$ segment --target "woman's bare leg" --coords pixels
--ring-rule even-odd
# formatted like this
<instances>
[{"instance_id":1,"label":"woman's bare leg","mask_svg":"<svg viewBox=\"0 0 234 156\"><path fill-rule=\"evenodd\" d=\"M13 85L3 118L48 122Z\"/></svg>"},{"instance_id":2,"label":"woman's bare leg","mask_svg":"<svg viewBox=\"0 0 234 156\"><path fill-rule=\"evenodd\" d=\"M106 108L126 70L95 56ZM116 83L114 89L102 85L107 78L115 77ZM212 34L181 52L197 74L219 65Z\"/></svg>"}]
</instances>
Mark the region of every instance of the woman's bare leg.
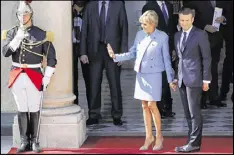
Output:
<instances>
[{"instance_id":1,"label":"woman's bare leg","mask_svg":"<svg viewBox=\"0 0 234 156\"><path fill-rule=\"evenodd\" d=\"M152 118L151 113L148 107L148 102L146 101L142 101L143 115L145 127L146 135L145 141L144 145L139 149L142 150L147 150L150 145L154 140L154 138L152 134Z\"/></svg>"},{"instance_id":2,"label":"woman's bare leg","mask_svg":"<svg viewBox=\"0 0 234 156\"><path fill-rule=\"evenodd\" d=\"M151 102L148 102L148 106L151 112L153 119L156 131L156 139L155 146L161 146L163 139L162 133L161 130L161 116L157 106L157 102L153 101L149 101Z\"/></svg>"}]
</instances>

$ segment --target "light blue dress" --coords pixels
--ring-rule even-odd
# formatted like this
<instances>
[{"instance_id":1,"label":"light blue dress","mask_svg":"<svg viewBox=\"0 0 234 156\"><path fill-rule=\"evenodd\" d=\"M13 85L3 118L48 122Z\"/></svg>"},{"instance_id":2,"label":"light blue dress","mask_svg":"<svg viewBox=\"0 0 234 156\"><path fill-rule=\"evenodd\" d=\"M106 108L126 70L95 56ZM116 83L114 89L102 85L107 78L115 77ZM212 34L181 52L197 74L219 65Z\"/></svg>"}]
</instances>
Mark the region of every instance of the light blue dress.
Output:
<instances>
[{"instance_id":1,"label":"light blue dress","mask_svg":"<svg viewBox=\"0 0 234 156\"><path fill-rule=\"evenodd\" d=\"M135 62L134 69L137 73L136 75L136 79L134 97L136 99L148 101L161 101L162 89L162 72L166 70L168 83L172 82L174 78L174 70L172 69L168 43L168 38L167 34L162 31L156 29L151 35L148 35L142 31L137 32L136 39L135 37L134 45L130 48L130 52L119 54L115 54L116 58L113 60L116 62L128 60L136 58Z\"/></svg>"}]
</instances>

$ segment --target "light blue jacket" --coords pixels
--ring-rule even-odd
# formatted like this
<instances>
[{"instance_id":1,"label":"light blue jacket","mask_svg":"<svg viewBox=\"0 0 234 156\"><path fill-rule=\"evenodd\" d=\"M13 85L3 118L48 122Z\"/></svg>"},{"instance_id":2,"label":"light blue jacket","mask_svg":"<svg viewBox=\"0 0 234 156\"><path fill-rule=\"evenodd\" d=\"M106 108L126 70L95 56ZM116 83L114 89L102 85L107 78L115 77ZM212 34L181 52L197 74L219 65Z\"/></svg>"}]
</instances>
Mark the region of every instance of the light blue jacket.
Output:
<instances>
[{"instance_id":1,"label":"light blue jacket","mask_svg":"<svg viewBox=\"0 0 234 156\"><path fill-rule=\"evenodd\" d=\"M174 78L174 71L172 68L171 64L171 60L169 52L168 38L167 34L162 31L155 29L155 30L151 35L147 35L143 30L137 32L134 43L134 45L130 48L129 52L120 54L115 54L116 58L115 57L114 62L116 62L128 60L135 58L136 58L135 63L134 69L136 72L145 73L154 73L161 72L166 70L168 83L172 82Z\"/></svg>"}]
</instances>

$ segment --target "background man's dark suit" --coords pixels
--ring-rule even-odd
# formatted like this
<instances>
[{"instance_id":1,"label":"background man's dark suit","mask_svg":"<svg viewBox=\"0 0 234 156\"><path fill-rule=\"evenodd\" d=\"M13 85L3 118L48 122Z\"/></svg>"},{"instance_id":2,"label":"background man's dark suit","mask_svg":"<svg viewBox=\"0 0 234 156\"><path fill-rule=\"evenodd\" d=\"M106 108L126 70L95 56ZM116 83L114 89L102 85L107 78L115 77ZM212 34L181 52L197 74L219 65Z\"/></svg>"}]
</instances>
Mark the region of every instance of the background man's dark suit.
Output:
<instances>
[{"instance_id":1,"label":"background man's dark suit","mask_svg":"<svg viewBox=\"0 0 234 156\"><path fill-rule=\"evenodd\" d=\"M84 15L82 29L81 44L81 48L80 55L87 55L89 60L90 68L90 84L91 82L90 95L89 118L93 119L97 119L100 115L101 101L101 87L103 68L105 68L107 73L107 78L109 82L110 86L112 106L112 110L111 112L113 119L120 119L122 115L122 102L120 80L120 67L109 57L106 46L106 43L110 43L115 53L120 53L128 51L128 24L126 12L124 3L121 1L109 1L109 4L106 18L105 37L105 41L101 42L100 26L99 7L99 1L92 1L88 3Z\"/></svg>"},{"instance_id":2,"label":"background man's dark suit","mask_svg":"<svg viewBox=\"0 0 234 156\"><path fill-rule=\"evenodd\" d=\"M211 70L212 76L212 80L210 86L209 92L209 96L210 104L212 105L223 106L220 101L218 97L218 65L220 58L220 54L223 43L222 24L220 24L220 30L217 32L212 33L208 32L207 31L209 38L210 43L212 60L212 66ZM211 3L211 1L189 1L183 6L193 9L195 9L196 13L194 24L197 27L203 30L204 29L206 25L212 25L213 18L214 12L214 8ZM222 8L224 7L224 3L220 1L216 1L216 7ZM202 107L204 107L206 99L206 94L207 93L203 92L202 101Z\"/></svg>"},{"instance_id":3,"label":"background man's dark suit","mask_svg":"<svg viewBox=\"0 0 234 156\"><path fill-rule=\"evenodd\" d=\"M232 83L233 75L233 36L233 1L225 1L226 10L226 14L224 15L226 18L226 25L224 25L224 30L223 28L225 44L226 49L225 58L223 65L222 78L222 82L220 90L220 96L221 100L225 100L228 92L229 92L229 86L231 81Z\"/></svg>"},{"instance_id":4,"label":"background man's dark suit","mask_svg":"<svg viewBox=\"0 0 234 156\"><path fill-rule=\"evenodd\" d=\"M183 51L180 50L180 42L182 31L177 32L175 35L175 48L177 56L177 61L175 70L178 82L182 104L183 104L185 115L188 125L189 129L188 136L188 143L192 146L200 147L201 143L202 131L202 126L203 124L201 111L200 106L200 101L202 90L203 80L211 81L211 60L210 47L207 34L206 32L197 28L194 25L187 38L185 47Z\"/></svg>"},{"instance_id":5,"label":"background man's dark suit","mask_svg":"<svg viewBox=\"0 0 234 156\"><path fill-rule=\"evenodd\" d=\"M169 37L169 49L170 54L172 54L172 50L174 50L174 46L173 39L175 31L176 33L176 28L175 19L174 21L175 16L173 14L173 5L169 2L165 1L166 6L168 11L168 24L166 24L162 11L160 7L157 2L158 1L149 1L143 6L142 11L142 15L145 11L149 10L153 10L157 13L159 18L158 22L158 26L157 29L158 29L165 32ZM160 101L158 105L162 117L170 117L174 116L174 113L172 111L172 99L170 89L167 81L166 72L164 71L162 77L163 75L162 82L163 80L162 101Z\"/></svg>"}]
</instances>

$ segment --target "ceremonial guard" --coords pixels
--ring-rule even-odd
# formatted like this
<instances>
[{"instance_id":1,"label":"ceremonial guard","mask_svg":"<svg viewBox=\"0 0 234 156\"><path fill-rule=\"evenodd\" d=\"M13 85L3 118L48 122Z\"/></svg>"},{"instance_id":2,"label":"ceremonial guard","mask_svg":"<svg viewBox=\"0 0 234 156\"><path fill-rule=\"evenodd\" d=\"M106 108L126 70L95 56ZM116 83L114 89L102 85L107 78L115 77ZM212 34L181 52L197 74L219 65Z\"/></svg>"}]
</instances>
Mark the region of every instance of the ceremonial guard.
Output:
<instances>
[{"instance_id":1,"label":"ceremonial guard","mask_svg":"<svg viewBox=\"0 0 234 156\"><path fill-rule=\"evenodd\" d=\"M21 143L20 147L17 149L17 153L26 151L31 150L38 153L41 151L38 140L40 119L40 110L42 102L42 91L46 89L55 70L55 66L57 63L55 50L52 44L53 37L52 32L47 32L33 25L32 20L33 15L33 11L30 5L31 1L20 1L18 9L16 14L20 24L16 26L9 30L4 30L2 33L3 46L2 51L3 55L6 57L12 56L12 65L10 73L8 86L11 90L14 96L18 111L18 121ZM47 65L44 72L42 65L43 57L44 55L47 61Z\"/></svg>"}]
</instances>

